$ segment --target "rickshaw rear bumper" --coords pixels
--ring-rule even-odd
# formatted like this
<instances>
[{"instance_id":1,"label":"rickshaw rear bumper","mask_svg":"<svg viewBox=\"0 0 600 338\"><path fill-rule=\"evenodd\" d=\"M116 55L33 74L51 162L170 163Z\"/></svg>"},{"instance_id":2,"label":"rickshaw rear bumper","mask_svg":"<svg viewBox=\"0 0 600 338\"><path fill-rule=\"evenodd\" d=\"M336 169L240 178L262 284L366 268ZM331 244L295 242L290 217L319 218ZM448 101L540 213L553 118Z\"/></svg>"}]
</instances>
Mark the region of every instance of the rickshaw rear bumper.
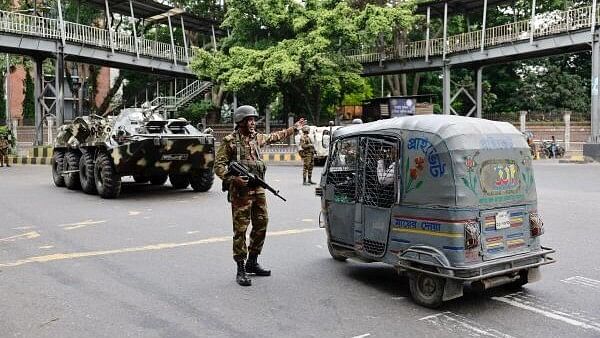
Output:
<instances>
[{"instance_id":1,"label":"rickshaw rear bumper","mask_svg":"<svg viewBox=\"0 0 600 338\"><path fill-rule=\"evenodd\" d=\"M462 282L472 282L500 276L513 274L523 270L527 270L556 262L556 260L548 255L554 253L554 249L542 247L538 250L530 252L465 266L452 266L443 254L438 250L430 247L418 246L420 247L409 248L398 255L398 261L396 265L399 268L414 272L418 272Z\"/></svg>"}]
</instances>

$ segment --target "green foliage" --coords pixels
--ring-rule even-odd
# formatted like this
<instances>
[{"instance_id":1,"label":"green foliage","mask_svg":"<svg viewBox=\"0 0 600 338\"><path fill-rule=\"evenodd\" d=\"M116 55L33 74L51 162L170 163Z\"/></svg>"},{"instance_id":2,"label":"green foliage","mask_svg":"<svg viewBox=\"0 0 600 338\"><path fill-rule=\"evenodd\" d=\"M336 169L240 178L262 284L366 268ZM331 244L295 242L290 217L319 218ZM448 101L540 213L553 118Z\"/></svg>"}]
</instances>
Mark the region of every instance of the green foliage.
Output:
<instances>
[{"instance_id":1,"label":"green foliage","mask_svg":"<svg viewBox=\"0 0 600 338\"><path fill-rule=\"evenodd\" d=\"M361 105L363 101L369 99L373 97L373 89L369 84L368 80L362 78L363 82L363 89L355 92L346 94L343 99L342 104L345 105Z\"/></svg>"},{"instance_id":2,"label":"green foliage","mask_svg":"<svg viewBox=\"0 0 600 338\"><path fill-rule=\"evenodd\" d=\"M585 112L589 111L590 103L590 90L587 78L582 78L577 72L577 66L571 62L574 56L557 56L533 61L525 62L521 68L522 82L517 92L520 100L520 108L526 110L541 112L553 112L565 110L569 110L575 112Z\"/></svg>"},{"instance_id":3,"label":"green foliage","mask_svg":"<svg viewBox=\"0 0 600 338\"><path fill-rule=\"evenodd\" d=\"M63 3L64 20L67 21L78 23L85 25L91 25L100 18L104 17L104 11L99 11L97 7L90 6L88 5L84 5L81 0L70 0Z\"/></svg>"},{"instance_id":4,"label":"green foliage","mask_svg":"<svg viewBox=\"0 0 600 338\"><path fill-rule=\"evenodd\" d=\"M201 122L202 118L206 116L208 112L217 109L212 103L211 101L203 100L197 100L190 104L186 107L178 112L178 116L186 118L189 121L194 125Z\"/></svg>"},{"instance_id":5,"label":"green foliage","mask_svg":"<svg viewBox=\"0 0 600 338\"><path fill-rule=\"evenodd\" d=\"M5 77L1 75L0 80L0 124L4 124L4 123L6 119L6 110L5 89Z\"/></svg>"},{"instance_id":6,"label":"green foliage","mask_svg":"<svg viewBox=\"0 0 600 338\"><path fill-rule=\"evenodd\" d=\"M8 137L9 143L11 147L14 147L16 143L16 140L13 133L12 132L9 128L8 126L0 126L0 136L4 136L7 135Z\"/></svg>"},{"instance_id":7,"label":"green foliage","mask_svg":"<svg viewBox=\"0 0 600 338\"><path fill-rule=\"evenodd\" d=\"M24 119L33 119L35 116L35 100L34 83L30 73L26 70L26 76L25 80L24 93L25 95L23 103L23 115Z\"/></svg>"},{"instance_id":8,"label":"green foliage","mask_svg":"<svg viewBox=\"0 0 600 338\"><path fill-rule=\"evenodd\" d=\"M335 105L340 105L347 94L365 95L366 81L359 76L360 66L343 58L338 51L357 47L362 40L378 37L392 39L394 34L411 26L412 20L409 7L379 7L367 5L364 10L353 9L345 2L312 0L301 4L293 0L239 0L230 2L223 26L231 31L231 35L222 42L223 49L215 53L201 51L192 63L192 69L201 77L210 79L226 89L240 94L248 100L242 103L255 103L264 108L280 94L283 101L283 112L308 117L310 122L317 123L324 117L332 117Z\"/></svg>"}]
</instances>

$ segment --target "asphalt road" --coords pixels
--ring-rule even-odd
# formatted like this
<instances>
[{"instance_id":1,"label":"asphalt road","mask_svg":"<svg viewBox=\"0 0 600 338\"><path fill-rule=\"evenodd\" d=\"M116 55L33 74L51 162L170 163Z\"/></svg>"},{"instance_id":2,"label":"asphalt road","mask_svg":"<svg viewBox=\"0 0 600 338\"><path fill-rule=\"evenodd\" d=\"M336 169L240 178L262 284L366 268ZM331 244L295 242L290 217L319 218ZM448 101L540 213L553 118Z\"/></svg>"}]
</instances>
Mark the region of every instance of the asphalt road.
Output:
<instances>
[{"instance_id":1,"label":"asphalt road","mask_svg":"<svg viewBox=\"0 0 600 338\"><path fill-rule=\"evenodd\" d=\"M600 164L564 164L537 161L535 165L540 211L545 221L543 244L556 249L558 262L542 269L542 281L525 286L521 291L501 288L480 294L468 289L464 297L447 303L440 309L432 310L415 305L410 299L407 278L397 276L394 269L386 265L333 261L327 252L324 232L317 225L319 202L312 187L302 187L299 167L269 167L268 178L288 199L288 203L269 196L270 218L269 233L261 260L264 265L274 270L271 277L254 277L252 286L244 288L234 283L235 266L231 256L231 219L229 206L217 180L208 194L127 183L119 200L108 200L53 186L49 166L18 166L0 169L0 337L405 337L412 336L435 337L600 337L600 270L598 206L600 201Z\"/></svg>"}]
</instances>

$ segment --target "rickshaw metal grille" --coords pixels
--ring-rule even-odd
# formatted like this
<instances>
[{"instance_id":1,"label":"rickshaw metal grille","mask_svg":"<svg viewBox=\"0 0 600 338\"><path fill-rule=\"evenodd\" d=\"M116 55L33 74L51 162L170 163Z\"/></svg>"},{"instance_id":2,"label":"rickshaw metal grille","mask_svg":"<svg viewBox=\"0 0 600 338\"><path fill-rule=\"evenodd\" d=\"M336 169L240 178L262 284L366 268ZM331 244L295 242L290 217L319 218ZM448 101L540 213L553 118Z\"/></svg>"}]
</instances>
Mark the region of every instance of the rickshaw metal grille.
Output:
<instances>
[{"instance_id":1,"label":"rickshaw metal grille","mask_svg":"<svg viewBox=\"0 0 600 338\"><path fill-rule=\"evenodd\" d=\"M395 202L395 198L396 170L395 166L397 154L395 150L395 144L389 142L381 139L367 138L360 139L360 147L363 151L361 153L364 166L364 170L359 170L359 180L364 184L363 188L362 201L364 205L369 206L388 208Z\"/></svg>"},{"instance_id":2,"label":"rickshaw metal grille","mask_svg":"<svg viewBox=\"0 0 600 338\"><path fill-rule=\"evenodd\" d=\"M352 139L344 140L337 144L336 148L333 153L330 162L330 166L327 178L327 184L334 185L334 201L338 203L355 203L357 199L356 174L358 166L358 160L357 156L358 152L356 138Z\"/></svg>"},{"instance_id":3,"label":"rickshaw metal grille","mask_svg":"<svg viewBox=\"0 0 600 338\"><path fill-rule=\"evenodd\" d=\"M385 243L378 242L373 240L363 239L363 246L365 251L370 254L376 256L382 256L385 250Z\"/></svg>"}]
</instances>

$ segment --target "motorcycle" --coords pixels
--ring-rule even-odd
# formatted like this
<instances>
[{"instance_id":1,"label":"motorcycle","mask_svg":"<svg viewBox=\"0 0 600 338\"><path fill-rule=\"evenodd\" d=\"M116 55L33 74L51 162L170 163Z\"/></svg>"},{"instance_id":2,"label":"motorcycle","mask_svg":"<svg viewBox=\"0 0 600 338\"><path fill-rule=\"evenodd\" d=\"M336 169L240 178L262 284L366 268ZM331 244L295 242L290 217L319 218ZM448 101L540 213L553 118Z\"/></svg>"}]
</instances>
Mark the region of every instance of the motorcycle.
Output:
<instances>
[{"instance_id":1,"label":"motorcycle","mask_svg":"<svg viewBox=\"0 0 600 338\"><path fill-rule=\"evenodd\" d=\"M550 140L543 140L542 143L541 147L540 156L543 158L553 158L555 153L556 157L556 158L560 158L564 157L565 153L565 148L560 145L556 143L554 143ZM554 151L553 153L553 149L554 147Z\"/></svg>"}]
</instances>

